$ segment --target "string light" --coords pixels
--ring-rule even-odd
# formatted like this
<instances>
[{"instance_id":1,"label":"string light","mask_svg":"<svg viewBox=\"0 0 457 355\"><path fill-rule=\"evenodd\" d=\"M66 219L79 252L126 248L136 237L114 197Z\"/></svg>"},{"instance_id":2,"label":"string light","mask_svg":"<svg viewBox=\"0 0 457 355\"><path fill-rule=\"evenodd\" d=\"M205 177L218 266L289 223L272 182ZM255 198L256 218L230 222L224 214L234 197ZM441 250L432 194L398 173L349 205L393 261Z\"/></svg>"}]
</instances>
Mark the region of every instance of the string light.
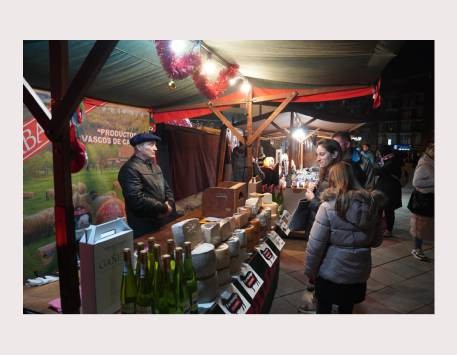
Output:
<instances>
[{"instance_id":1,"label":"string light","mask_svg":"<svg viewBox=\"0 0 457 355\"><path fill-rule=\"evenodd\" d=\"M172 40L171 43L171 48L175 53L175 54L179 55L183 53L186 50L189 43L188 41L184 40Z\"/></svg>"}]
</instances>

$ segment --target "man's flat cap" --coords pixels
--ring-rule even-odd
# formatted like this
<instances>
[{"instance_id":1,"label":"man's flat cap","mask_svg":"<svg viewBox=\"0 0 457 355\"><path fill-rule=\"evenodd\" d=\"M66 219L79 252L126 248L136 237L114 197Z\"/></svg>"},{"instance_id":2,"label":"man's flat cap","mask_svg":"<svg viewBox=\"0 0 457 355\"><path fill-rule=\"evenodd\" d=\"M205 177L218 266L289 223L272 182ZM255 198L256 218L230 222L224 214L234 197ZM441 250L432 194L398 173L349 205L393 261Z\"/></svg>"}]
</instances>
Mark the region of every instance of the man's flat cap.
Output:
<instances>
[{"instance_id":1,"label":"man's flat cap","mask_svg":"<svg viewBox=\"0 0 457 355\"><path fill-rule=\"evenodd\" d=\"M152 141L161 141L161 139L160 137L150 133L140 133L138 134L137 134L131 138L130 139L130 144L133 146L135 146L142 143Z\"/></svg>"}]
</instances>

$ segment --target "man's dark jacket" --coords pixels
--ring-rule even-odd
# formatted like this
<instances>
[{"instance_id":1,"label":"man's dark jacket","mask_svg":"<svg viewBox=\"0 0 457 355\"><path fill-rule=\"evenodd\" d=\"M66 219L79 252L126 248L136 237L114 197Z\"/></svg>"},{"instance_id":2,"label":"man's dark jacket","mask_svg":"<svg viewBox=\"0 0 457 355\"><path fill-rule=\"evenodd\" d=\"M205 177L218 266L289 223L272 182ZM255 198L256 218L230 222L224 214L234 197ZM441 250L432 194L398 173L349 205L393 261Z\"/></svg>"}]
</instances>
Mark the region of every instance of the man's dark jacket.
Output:
<instances>
[{"instance_id":1,"label":"man's dark jacket","mask_svg":"<svg viewBox=\"0 0 457 355\"><path fill-rule=\"evenodd\" d=\"M143 160L136 156L132 156L121 168L118 175L118 180L122 188L124 198L126 207L127 220L129 225L133 230L135 238L154 231L162 225L163 219L158 216L167 211L166 201L169 201L172 207L174 203L173 193L166 181L160 168L157 164L153 164L148 160Z\"/></svg>"}]
</instances>

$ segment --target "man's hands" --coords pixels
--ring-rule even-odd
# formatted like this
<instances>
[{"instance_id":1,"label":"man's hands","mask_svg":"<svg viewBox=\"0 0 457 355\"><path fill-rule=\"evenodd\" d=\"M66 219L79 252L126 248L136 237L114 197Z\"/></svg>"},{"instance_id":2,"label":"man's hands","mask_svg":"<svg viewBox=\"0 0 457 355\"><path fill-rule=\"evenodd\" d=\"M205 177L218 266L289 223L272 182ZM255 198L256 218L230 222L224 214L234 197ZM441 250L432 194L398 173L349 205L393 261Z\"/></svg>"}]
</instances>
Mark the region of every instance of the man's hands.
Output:
<instances>
[{"instance_id":1,"label":"man's hands","mask_svg":"<svg viewBox=\"0 0 457 355\"><path fill-rule=\"evenodd\" d=\"M163 218L167 216L171 213L173 209L170 203L168 202L170 201L166 201L165 204L167 207L167 211L165 213L161 214L158 215L159 218Z\"/></svg>"}]
</instances>

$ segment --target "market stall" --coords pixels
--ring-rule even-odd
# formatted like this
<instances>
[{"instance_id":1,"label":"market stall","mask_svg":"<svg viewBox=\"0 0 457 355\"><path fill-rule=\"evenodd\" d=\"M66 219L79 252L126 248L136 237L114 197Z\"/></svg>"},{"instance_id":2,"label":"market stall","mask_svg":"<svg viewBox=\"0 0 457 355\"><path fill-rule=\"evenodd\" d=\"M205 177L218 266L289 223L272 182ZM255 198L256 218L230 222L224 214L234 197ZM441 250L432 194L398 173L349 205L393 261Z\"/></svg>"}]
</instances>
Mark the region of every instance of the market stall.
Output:
<instances>
[{"instance_id":1,"label":"market stall","mask_svg":"<svg viewBox=\"0 0 457 355\"><path fill-rule=\"evenodd\" d=\"M74 212L72 196L72 174L76 162L80 168L84 158L74 132L68 122L84 98L88 98L137 107L149 113L149 123L153 129L157 123L200 117L211 114L218 119L242 142L247 145L248 181L252 175L251 161L253 156L253 147L264 131L288 106L302 103L338 100L373 95L374 105L379 105L379 73L401 46L400 41L189 41L187 56L177 62L166 41L24 41L24 102L51 143L53 164L55 236L60 280L59 287L63 313L80 313L80 302ZM234 107L246 110L246 136L240 135L226 111ZM209 57L218 58L219 71L211 81L200 70ZM254 131L253 116L264 114L261 103L272 102L272 108L265 120ZM52 115L35 92L36 89L50 90ZM222 182L223 175L221 165L225 143L219 145L216 185ZM237 85L229 86L229 79L234 79ZM75 150L80 160L75 162Z\"/></svg>"}]
</instances>

